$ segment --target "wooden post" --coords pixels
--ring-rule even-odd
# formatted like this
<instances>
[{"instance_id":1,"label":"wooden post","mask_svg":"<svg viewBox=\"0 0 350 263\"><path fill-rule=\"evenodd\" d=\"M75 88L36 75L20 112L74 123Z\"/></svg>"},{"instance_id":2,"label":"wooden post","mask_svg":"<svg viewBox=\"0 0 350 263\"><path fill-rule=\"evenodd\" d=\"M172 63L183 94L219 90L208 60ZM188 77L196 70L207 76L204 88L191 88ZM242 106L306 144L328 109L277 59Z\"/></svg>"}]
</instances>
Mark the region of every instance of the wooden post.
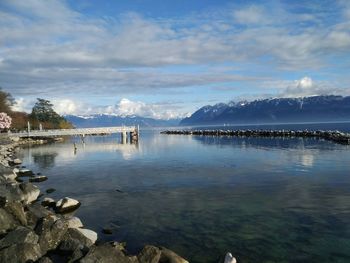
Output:
<instances>
[{"instance_id":1,"label":"wooden post","mask_svg":"<svg viewBox=\"0 0 350 263\"><path fill-rule=\"evenodd\" d=\"M127 142L127 133L124 129L121 133L121 140L122 144L126 144Z\"/></svg>"},{"instance_id":2,"label":"wooden post","mask_svg":"<svg viewBox=\"0 0 350 263\"><path fill-rule=\"evenodd\" d=\"M30 128L30 123L28 120L27 125L28 137L30 134L31 126Z\"/></svg>"}]
</instances>

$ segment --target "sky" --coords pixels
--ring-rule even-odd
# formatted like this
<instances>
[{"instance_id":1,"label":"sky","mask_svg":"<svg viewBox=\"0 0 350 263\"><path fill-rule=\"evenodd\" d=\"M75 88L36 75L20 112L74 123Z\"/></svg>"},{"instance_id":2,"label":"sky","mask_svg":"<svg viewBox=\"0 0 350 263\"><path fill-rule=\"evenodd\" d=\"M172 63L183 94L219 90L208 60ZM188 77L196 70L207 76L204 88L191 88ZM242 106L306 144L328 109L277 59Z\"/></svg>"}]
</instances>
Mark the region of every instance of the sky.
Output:
<instances>
[{"instance_id":1,"label":"sky","mask_svg":"<svg viewBox=\"0 0 350 263\"><path fill-rule=\"evenodd\" d=\"M51 100L60 114L90 115L98 113L121 115L137 115L161 119L181 118L190 114L202 106L222 102L260 99L274 97L297 97L332 94L339 95L350 95L350 1L340 0L295 1L291 0L258 0L254 1L232 0L140 0L116 1L90 0L0 0L0 87L11 94L16 100L15 110L29 111L38 97Z\"/></svg>"}]
</instances>

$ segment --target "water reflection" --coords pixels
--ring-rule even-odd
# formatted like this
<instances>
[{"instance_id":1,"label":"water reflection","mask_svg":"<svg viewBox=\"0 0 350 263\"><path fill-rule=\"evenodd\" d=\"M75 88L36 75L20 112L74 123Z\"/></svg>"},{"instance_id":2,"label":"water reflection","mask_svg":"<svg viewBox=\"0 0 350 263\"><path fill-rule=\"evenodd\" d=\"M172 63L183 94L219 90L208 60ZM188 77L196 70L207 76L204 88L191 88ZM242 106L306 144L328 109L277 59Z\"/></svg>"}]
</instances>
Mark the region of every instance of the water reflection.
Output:
<instances>
[{"instance_id":1,"label":"water reflection","mask_svg":"<svg viewBox=\"0 0 350 263\"><path fill-rule=\"evenodd\" d=\"M47 152L42 152L42 150L39 154L38 152L36 153L32 151L31 153L31 157L36 165L41 169L44 169L54 167L55 163L55 158L56 158L58 154L55 152L51 153Z\"/></svg>"},{"instance_id":2,"label":"water reflection","mask_svg":"<svg viewBox=\"0 0 350 263\"><path fill-rule=\"evenodd\" d=\"M100 233L102 227L111 223L121 226L111 237L100 234L101 239L107 240L112 239L127 241L129 251L135 252L145 244L163 245L175 250L193 262L217 262L218 257L228 251L233 252L241 262L350 262L350 228L347 224L350 220L350 181L348 164L350 160L349 147L312 139L231 138L225 137L171 136L142 132L139 145L127 144L121 145L116 137L102 137L86 138L85 145L76 140L77 150L75 156L73 149L74 139L65 143L35 147L21 152L27 165L36 172L43 168L34 161L30 164L34 155L42 156L55 154L53 165L44 172L50 179L40 184L42 190L52 186L58 190L51 195L55 199L65 196L72 196L83 202L77 214L82 218L86 226Z\"/></svg>"}]
</instances>

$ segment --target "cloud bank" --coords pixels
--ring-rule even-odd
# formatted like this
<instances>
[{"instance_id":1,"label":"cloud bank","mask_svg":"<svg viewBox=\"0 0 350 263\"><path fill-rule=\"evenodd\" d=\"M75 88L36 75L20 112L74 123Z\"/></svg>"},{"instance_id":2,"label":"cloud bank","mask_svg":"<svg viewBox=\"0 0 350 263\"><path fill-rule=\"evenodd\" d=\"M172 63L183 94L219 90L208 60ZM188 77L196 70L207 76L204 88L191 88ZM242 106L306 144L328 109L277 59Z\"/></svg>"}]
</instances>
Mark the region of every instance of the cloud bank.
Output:
<instances>
[{"instance_id":1,"label":"cloud bank","mask_svg":"<svg viewBox=\"0 0 350 263\"><path fill-rule=\"evenodd\" d=\"M263 4L227 4L223 7L179 17L148 17L133 12L102 17L90 16L81 11L74 10L67 1L49 0L3 0L0 4L0 85L20 99L34 95L58 100L55 107L62 113L79 112L80 105L76 100L83 101L84 96L100 96L98 104L106 97L116 94L122 99L136 94L147 96L176 96L189 93L194 96L203 96L201 91L209 87L222 87L237 87L229 90L241 90L249 86L256 96L264 96L264 83L276 83L271 89L275 96L315 95L337 91L332 83L322 84L307 77L295 82L291 80L296 75L303 76L318 70L343 84L350 81L344 72L349 67L350 49L350 6L348 1L292 2L267 1ZM177 115L185 114L174 104L168 112L156 103L147 103L122 100L116 105L108 107L112 113L131 114L143 112L147 116L162 116L168 118L177 110ZM26 109L28 103L19 99L17 107ZM98 107L85 104L86 112L99 109ZM285 83L282 93L277 83ZM293 77L288 76L292 71Z\"/></svg>"}]
</instances>

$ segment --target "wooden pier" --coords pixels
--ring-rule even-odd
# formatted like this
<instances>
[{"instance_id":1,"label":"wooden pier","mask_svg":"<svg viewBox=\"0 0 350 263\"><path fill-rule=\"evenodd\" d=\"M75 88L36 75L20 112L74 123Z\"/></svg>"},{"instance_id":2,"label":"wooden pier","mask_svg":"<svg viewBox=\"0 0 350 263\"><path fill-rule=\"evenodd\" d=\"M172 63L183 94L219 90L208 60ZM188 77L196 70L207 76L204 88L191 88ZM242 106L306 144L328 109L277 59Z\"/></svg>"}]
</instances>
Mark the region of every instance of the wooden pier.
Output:
<instances>
[{"instance_id":1,"label":"wooden pier","mask_svg":"<svg viewBox=\"0 0 350 263\"><path fill-rule=\"evenodd\" d=\"M30 138L43 138L50 137L73 136L80 136L84 137L87 135L98 135L109 134L120 133L123 142L127 140L127 134L129 133L130 137L130 141L138 141L139 133L139 126L119 126L117 127L108 127L88 128L66 129L42 130L32 130L28 129L28 131L15 133L8 133L7 135L11 137Z\"/></svg>"}]
</instances>

